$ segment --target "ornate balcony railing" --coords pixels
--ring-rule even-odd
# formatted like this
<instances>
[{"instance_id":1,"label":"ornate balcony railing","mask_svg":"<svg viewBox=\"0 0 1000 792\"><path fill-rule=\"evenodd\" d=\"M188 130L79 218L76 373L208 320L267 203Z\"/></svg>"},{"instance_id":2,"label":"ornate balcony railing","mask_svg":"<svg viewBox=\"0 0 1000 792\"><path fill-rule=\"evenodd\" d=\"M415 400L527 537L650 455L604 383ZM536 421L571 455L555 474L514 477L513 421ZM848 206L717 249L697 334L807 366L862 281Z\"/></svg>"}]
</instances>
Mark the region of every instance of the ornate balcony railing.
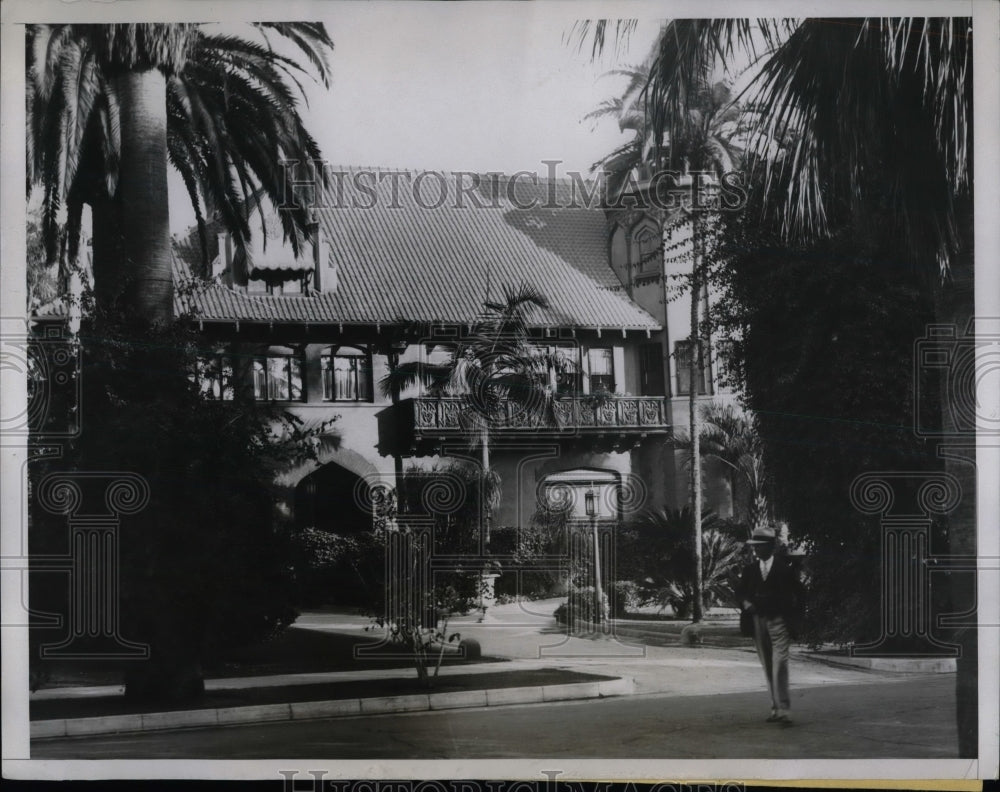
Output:
<instances>
[{"instance_id":1,"label":"ornate balcony railing","mask_svg":"<svg viewBox=\"0 0 1000 792\"><path fill-rule=\"evenodd\" d=\"M505 402L498 414L489 414L484 410L479 410L467 397L418 398L406 400L399 405L403 411L410 411L414 434L440 436L473 432L487 418L491 431L534 433L590 432L635 433L664 432L669 428L666 400L662 397L606 396L596 397L580 396L554 399L550 404L523 405L513 401Z\"/></svg>"}]
</instances>

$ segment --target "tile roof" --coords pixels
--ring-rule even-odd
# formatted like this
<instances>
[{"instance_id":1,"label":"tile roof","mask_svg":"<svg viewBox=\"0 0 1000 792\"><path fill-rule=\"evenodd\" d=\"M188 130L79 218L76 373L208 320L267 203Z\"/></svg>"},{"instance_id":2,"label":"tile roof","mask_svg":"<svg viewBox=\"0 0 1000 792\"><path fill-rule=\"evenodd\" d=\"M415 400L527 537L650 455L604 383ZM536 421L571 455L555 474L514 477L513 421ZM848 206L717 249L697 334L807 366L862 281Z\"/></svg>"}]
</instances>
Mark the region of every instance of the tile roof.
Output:
<instances>
[{"instance_id":1,"label":"tile roof","mask_svg":"<svg viewBox=\"0 0 1000 792\"><path fill-rule=\"evenodd\" d=\"M327 167L332 180L325 206L316 210L337 275L337 289L305 296L249 294L215 283L188 290L179 287L175 305L179 311L185 303L204 321L291 322L356 324L431 323L463 324L475 320L487 295L501 300L503 289L528 282L550 302L549 309L529 308L527 319L532 326L545 327L659 330L660 323L630 300L607 262L607 222L600 206L587 207L578 186L567 179L531 181L531 177L475 177L471 174ZM189 272L202 270L197 245L189 241L176 244L175 278L179 284L192 280ZM276 239L269 241L266 255L283 262L287 256Z\"/></svg>"},{"instance_id":2,"label":"tile roof","mask_svg":"<svg viewBox=\"0 0 1000 792\"><path fill-rule=\"evenodd\" d=\"M465 323L476 317L488 292L496 300L504 287L529 283L550 300L549 309L532 308L527 319L534 326L658 329L658 322L624 296L621 284L607 263L607 228L602 208L586 206L579 187L567 179L531 181L531 177L475 177L471 174L327 167L331 181L324 204L316 210L338 278L337 290L310 296L246 295L217 285L194 298L201 318L276 321L341 322L347 324L410 322Z\"/></svg>"}]
</instances>

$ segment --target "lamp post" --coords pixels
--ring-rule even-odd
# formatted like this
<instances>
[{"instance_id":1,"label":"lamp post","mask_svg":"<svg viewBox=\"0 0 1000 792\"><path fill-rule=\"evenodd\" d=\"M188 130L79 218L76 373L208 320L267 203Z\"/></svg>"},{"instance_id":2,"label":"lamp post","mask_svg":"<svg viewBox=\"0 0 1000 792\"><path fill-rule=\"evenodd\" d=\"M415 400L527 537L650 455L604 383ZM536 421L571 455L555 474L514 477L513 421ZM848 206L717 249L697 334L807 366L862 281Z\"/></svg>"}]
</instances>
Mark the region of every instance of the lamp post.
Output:
<instances>
[{"instance_id":1,"label":"lamp post","mask_svg":"<svg viewBox=\"0 0 1000 792\"><path fill-rule=\"evenodd\" d=\"M603 597L601 575L599 539L597 524L599 512L599 506L592 484L585 494L585 508L591 524L594 547L595 590L594 615L595 625L603 624L604 618Z\"/></svg>"}]
</instances>

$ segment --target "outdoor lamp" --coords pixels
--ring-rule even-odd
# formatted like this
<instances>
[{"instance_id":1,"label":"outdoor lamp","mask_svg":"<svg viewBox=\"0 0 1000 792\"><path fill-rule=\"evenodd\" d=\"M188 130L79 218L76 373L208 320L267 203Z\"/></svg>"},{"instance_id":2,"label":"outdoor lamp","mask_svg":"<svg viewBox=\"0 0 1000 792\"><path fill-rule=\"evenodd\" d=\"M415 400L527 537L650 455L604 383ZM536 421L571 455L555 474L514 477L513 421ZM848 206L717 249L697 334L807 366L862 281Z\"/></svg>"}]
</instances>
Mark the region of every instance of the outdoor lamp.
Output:
<instances>
[{"instance_id":1,"label":"outdoor lamp","mask_svg":"<svg viewBox=\"0 0 1000 792\"><path fill-rule=\"evenodd\" d=\"M597 525L598 505L592 485L585 493L585 506L586 514L590 518L593 535L595 583L594 590L594 603L593 610L595 625L604 622L603 594L601 580L599 535Z\"/></svg>"}]
</instances>

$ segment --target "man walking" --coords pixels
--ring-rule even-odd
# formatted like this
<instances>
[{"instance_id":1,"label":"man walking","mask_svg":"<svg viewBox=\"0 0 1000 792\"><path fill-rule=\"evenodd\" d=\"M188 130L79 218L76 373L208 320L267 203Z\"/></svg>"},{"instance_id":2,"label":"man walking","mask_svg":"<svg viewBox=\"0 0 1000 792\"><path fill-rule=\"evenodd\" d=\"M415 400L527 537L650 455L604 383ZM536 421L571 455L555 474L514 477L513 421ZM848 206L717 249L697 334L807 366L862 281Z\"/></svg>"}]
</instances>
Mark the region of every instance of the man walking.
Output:
<instances>
[{"instance_id":1,"label":"man walking","mask_svg":"<svg viewBox=\"0 0 1000 792\"><path fill-rule=\"evenodd\" d=\"M756 528L748 544L752 547L755 559L744 568L735 594L744 611L752 614L754 639L759 659L766 674L772 705L770 716L765 720L791 726L788 665L790 645L796 631L803 602L803 588L797 572L787 557L775 554L776 539L773 527L764 526Z\"/></svg>"}]
</instances>

